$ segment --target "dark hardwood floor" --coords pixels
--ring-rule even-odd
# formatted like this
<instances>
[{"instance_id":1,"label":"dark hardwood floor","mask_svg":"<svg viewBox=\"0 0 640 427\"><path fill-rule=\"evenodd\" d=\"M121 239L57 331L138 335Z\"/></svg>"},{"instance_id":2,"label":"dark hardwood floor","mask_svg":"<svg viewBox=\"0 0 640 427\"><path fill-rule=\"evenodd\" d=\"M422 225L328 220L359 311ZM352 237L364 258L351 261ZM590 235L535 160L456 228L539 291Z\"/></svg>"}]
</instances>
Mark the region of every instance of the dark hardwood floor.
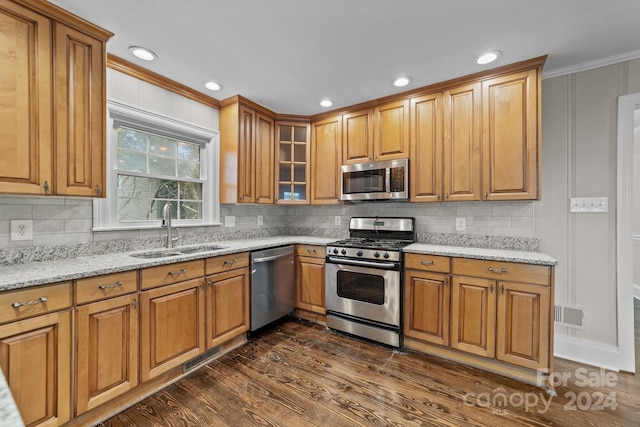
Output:
<instances>
[{"instance_id":1,"label":"dark hardwood floor","mask_svg":"<svg viewBox=\"0 0 640 427\"><path fill-rule=\"evenodd\" d=\"M640 379L632 374L610 372L556 358L555 372L559 383L563 375L571 375L556 388L557 396L552 398L541 389L499 376L415 352L404 354L384 346L329 331L323 327L299 320L288 320L226 355L101 424L107 426L388 426L640 426ZM640 304L636 302L636 331L640 331ZM636 333L636 355L640 354L640 334Z\"/></svg>"}]
</instances>

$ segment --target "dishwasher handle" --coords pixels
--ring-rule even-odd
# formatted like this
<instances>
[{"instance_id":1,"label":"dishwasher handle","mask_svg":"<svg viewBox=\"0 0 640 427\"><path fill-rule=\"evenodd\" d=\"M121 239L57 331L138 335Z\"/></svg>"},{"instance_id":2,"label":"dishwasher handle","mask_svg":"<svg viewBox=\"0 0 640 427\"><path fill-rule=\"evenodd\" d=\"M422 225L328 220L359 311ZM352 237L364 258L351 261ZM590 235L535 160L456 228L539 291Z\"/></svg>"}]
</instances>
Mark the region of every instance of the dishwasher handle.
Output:
<instances>
[{"instance_id":1,"label":"dishwasher handle","mask_svg":"<svg viewBox=\"0 0 640 427\"><path fill-rule=\"evenodd\" d=\"M272 256L257 258L255 258L251 261L254 263L259 263L266 262L278 259L287 257L292 255L289 253L284 253L286 254L281 254Z\"/></svg>"}]
</instances>

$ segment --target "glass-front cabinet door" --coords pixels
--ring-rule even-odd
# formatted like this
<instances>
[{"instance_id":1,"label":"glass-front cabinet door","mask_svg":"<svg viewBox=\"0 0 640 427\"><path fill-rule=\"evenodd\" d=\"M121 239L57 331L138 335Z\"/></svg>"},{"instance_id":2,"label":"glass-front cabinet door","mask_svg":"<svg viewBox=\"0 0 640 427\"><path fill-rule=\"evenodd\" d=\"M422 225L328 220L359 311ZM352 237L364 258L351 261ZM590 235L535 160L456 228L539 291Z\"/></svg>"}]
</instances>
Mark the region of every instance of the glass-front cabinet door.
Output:
<instances>
[{"instance_id":1,"label":"glass-front cabinet door","mask_svg":"<svg viewBox=\"0 0 640 427\"><path fill-rule=\"evenodd\" d=\"M277 122L277 148L276 153L277 157L276 178L276 203L285 204L309 204L309 183L310 151L309 147L310 125L305 123L291 122Z\"/></svg>"}]
</instances>

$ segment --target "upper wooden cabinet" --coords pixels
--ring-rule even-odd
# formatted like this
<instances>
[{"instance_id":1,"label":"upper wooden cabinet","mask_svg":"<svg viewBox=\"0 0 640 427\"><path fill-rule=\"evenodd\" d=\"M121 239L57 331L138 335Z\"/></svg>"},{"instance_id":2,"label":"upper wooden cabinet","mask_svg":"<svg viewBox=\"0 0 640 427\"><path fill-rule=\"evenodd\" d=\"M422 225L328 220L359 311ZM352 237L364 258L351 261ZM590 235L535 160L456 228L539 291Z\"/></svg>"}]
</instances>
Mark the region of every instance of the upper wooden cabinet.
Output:
<instances>
[{"instance_id":1,"label":"upper wooden cabinet","mask_svg":"<svg viewBox=\"0 0 640 427\"><path fill-rule=\"evenodd\" d=\"M3 153L0 163L0 193L104 197L105 128L106 124L105 109L106 41L113 35L47 2L0 0L0 25L5 31L0 32L0 73L3 83L0 92L0 147Z\"/></svg>"},{"instance_id":2,"label":"upper wooden cabinet","mask_svg":"<svg viewBox=\"0 0 640 427\"><path fill-rule=\"evenodd\" d=\"M310 179L311 195L311 204L336 204L340 202L340 169L342 162L342 116L335 116L312 123L311 128L311 175Z\"/></svg>"},{"instance_id":3,"label":"upper wooden cabinet","mask_svg":"<svg viewBox=\"0 0 640 427\"><path fill-rule=\"evenodd\" d=\"M402 99L377 106L374 108L343 115L343 163L348 164L406 158L409 154L409 99Z\"/></svg>"},{"instance_id":4,"label":"upper wooden cabinet","mask_svg":"<svg viewBox=\"0 0 640 427\"><path fill-rule=\"evenodd\" d=\"M276 170L276 203L299 204L309 203L310 159L310 125L306 123L290 122L276 122L277 131Z\"/></svg>"},{"instance_id":5,"label":"upper wooden cabinet","mask_svg":"<svg viewBox=\"0 0 640 427\"><path fill-rule=\"evenodd\" d=\"M539 85L541 68L532 69L505 75L482 82L483 114L483 184L484 200L494 200L539 199L539 187L540 125L539 120L541 107Z\"/></svg>"},{"instance_id":6,"label":"upper wooden cabinet","mask_svg":"<svg viewBox=\"0 0 640 427\"><path fill-rule=\"evenodd\" d=\"M274 202L274 121L273 116L262 110L258 106L243 98L236 96L224 102L220 112L220 203L263 203L270 204Z\"/></svg>"},{"instance_id":7,"label":"upper wooden cabinet","mask_svg":"<svg viewBox=\"0 0 640 427\"><path fill-rule=\"evenodd\" d=\"M411 115L410 132L410 163L409 167L410 177L410 200L417 202L442 201L443 187L443 139L442 130L443 126L442 113L442 93L434 93L411 99L410 108Z\"/></svg>"}]
</instances>

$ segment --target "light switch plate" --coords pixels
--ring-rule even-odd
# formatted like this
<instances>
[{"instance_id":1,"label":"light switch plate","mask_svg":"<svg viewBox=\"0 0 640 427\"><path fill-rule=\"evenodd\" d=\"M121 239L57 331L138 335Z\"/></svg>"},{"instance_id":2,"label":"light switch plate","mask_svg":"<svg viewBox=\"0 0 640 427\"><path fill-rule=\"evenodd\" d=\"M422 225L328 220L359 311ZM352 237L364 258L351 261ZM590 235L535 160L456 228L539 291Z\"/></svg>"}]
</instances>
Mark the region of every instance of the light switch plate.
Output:
<instances>
[{"instance_id":1,"label":"light switch plate","mask_svg":"<svg viewBox=\"0 0 640 427\"><path fill-rule=\"evenodd\" d=\"M235 227L235 216L225 216L225 227L231 228L229 227Z\"/></svg>"},{"instance_id":2,"label":"light switch plate","mask_svg":"<svg viewBox=\"0 0 640 427\"><path fill-rule=\"evenodd\" d=\"M10 227L11 231L10 234L10 241L24 241L33 240L33 220L10 220Z\"/></svg>"},{"instance_id":3,"label":"light switch plate","mask_svg":"<svg viewBox=\"0 0 640 427\"><path fill-rule=\"evenodd\" d=\"M570 213L604 213L608 212L608 197L594 197L592 198L570 198Z\"/></svg>"}]
</instances>

